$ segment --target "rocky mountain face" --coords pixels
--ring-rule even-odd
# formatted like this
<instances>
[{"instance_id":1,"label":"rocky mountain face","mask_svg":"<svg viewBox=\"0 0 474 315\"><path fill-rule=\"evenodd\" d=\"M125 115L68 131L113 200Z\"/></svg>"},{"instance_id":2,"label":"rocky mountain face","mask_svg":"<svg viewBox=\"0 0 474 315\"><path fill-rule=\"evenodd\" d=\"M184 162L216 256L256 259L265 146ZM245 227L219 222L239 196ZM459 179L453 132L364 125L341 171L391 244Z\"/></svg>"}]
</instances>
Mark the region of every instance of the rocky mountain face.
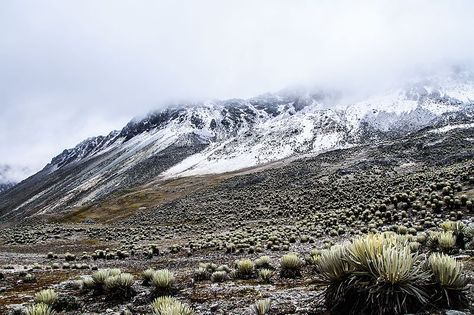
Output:
<instances>
[{"instance_id":1,"label":"rocky mountain face","mask_svg":"<svg viewBox=\"0 0 474 315\"><path fill-rule=\"evenodd\" d=\"M0 194L5 191L6 191L11 188L16 184L13 183L4 183L0 184Z\"/></svg>"},{"instance_id":2,"label":"rocky mountain face","mask_svg":"<svg viewBox=\"0 0 474 315\"><path fill-rule=\"evenodd\" d=\"M441 128L445 126L461 126L469 129L474 121L474 82L466 79L457 77L434 81L418 82L407 87L357 101L348 101L338 93L289 91L276 94L269 94L246 100L238 99L171 106L161 111L152 112L143 118L131 120L121 131L113 131L108 135L87 139L72 149L66 150L52 160L43 170L4 193L0 201L0 220L15 220L37 214L56 213L97 201L113 193L152 182L176 177L228 172L257 166L288 158L318 154L326 151L382 141L387 141L426 128Z\"/></svg>"}]
</instances>

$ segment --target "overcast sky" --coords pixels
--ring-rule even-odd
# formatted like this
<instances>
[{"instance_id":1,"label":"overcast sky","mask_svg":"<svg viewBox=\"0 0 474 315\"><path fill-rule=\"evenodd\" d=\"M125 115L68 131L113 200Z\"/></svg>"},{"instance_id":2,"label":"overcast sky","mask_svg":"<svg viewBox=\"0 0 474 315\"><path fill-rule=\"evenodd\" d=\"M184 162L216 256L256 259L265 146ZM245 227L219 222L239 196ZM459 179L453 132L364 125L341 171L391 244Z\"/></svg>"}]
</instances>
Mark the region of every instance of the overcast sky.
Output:
<instances>
[{"instance_id":1,"label":"overcast sky","mask_svg":"<svg viewBox=\"0 0 474 315\"><path fill-rule=\"evenodd\" d=\"M296 85L303 85L358 89L376 88L390 84L419 71L433 71L446 65L474 63L474 1L436 0L379 1L251 0L128 1L110 0L43 1L2 0L0 4L0 163L38 170L64 149L72 147L85 138L118 129L133 117L161 107L169 101L189 99L247 97Z\"/></svg>"}]
</instances>

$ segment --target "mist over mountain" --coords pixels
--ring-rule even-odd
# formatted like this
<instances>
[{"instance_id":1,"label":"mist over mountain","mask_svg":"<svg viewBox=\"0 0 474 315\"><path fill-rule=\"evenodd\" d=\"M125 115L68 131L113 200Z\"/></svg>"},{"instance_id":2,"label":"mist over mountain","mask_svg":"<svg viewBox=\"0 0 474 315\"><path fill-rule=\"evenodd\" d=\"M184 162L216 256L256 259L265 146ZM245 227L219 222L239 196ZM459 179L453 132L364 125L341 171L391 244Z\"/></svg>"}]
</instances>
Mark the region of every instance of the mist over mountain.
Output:
<instances>
[{"instance_id":1,"label":"mist over mountain","mask_svg":"<svg viewBox=\"0 0 474 315\"><path fill-rule=\"evenodd\" d=\"M112 131L106 135L86 139L73 148L65 150L57 156L37 174L6 192L0 204L0 211L3 218L37 214L53 213L98 202L116 192L163 180L186 176L198 176L238 171L248 168L263 166L280 161L318 155L333 150L388 141L427 128L440 128L452 125L456 128L471 128L474 121L474 81L467 71L455 71L446 76L427 77L409 82L401 87L358 100L333 90L286 89L278 93L268 93L252 98L183 103L178 103L133 119L120 130Z\"/></svg>"},{"instance_id":2,"label":"mist over mountain","mask_svg":"<svg viewBox=\"0 0 474 315\"><path fill-rule=\"evenodd\" d=\"M474 314L474 0L257 0L71 0L1 0L0 5L0 314L54 314L259 315L424 314L455 315Z\"/></svg>"}]
</instances>

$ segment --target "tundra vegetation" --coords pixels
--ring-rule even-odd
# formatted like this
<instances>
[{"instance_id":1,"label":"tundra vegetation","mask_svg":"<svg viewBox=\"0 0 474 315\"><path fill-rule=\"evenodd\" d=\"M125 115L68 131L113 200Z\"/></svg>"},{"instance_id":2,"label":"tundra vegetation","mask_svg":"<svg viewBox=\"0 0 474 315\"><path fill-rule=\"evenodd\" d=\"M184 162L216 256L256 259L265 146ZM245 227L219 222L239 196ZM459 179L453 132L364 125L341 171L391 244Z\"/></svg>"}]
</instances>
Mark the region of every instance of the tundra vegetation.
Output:
<instances>
[{"instance_id":1,"label":"tundra vegetation","mask_svg":"<svg viewBox=\"0 0 474 315\"><path fill-rule=\"evenodd\" d=\"M197 314L439 314L451 310L473 313L474 199L474 149L472 141L464 141L466 131L457 131L456 137L429 145L423 137L372 147L360 147L330 152L314 157L293 161L282 166L266 168L244 173L202 177L202 188L174 201L134 212L117 220L76 222L70 220L79 209L69 209L68 222L62 215L34 216L17 225L0 229L0 314L86 314L101 313L178 315Z\"/></svg>"}]
</instances>

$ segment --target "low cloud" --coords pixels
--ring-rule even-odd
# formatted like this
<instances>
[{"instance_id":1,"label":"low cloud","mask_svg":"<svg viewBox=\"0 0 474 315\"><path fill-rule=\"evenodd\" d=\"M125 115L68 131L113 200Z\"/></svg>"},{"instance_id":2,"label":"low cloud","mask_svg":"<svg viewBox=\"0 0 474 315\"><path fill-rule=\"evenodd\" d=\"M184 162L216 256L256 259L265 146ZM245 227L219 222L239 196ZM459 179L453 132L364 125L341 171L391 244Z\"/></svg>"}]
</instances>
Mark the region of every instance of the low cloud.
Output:
<instances>
[{"instance_id":1,"label":"low cloud","mask_svg":"<svg viewBox=\"0 0 474 315\"><path fill-rule=\"evenodd\" d=\"M14 164L39 169L64 148L73 146L85 137L101 134L120 127L133 116L161 107L169 101L214 98L247 97L296 85L370 92L390 86L420 73L433 74L455 65L470 69L474 63L473 20L474 5L473 1L277 1L206 1L37 1L7 0L0 4L0 127L0 164Z\"/></svg>"}]
</instances>

